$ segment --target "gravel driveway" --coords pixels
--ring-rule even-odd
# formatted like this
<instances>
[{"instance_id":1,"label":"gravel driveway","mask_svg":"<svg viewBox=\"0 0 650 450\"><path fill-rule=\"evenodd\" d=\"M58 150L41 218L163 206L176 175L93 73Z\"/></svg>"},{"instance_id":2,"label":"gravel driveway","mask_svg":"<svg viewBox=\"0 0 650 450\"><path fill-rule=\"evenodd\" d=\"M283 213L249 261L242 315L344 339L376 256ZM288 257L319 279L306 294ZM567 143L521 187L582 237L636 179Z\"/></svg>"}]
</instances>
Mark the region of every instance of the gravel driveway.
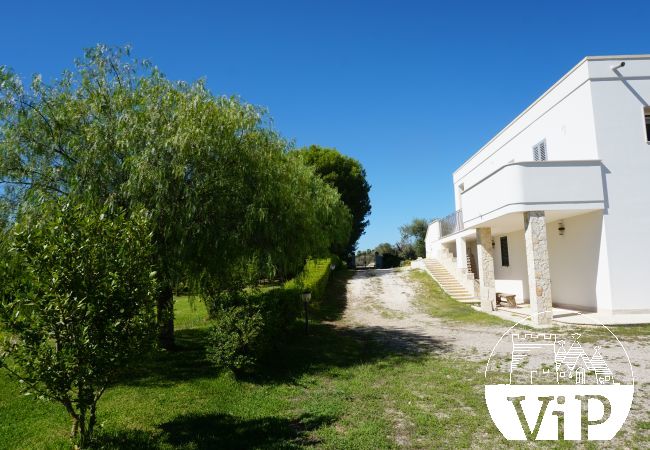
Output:
<instances>
[{"instance_id":1,"label":"gravel driveway","mask_svg":"<svg viewBox=\"0 0 650 450\"><path fill-rule=\"evenodd\" d=\"M347 284L347 306L340 324L350 328L375 329L377 338L383 340L386 345L400 347L409 346L420 351L439 352L443 357L459 358L475 361L486 361L498 340L506 330L505 328L467 323L452 323L425 313L417 306L417 295L418 285L409 275L409 269L375 269L356 272ZM621 340L627 351L633 366L635 381L635 397L630 416L624 428L635 436L650 440L650 394L650 340L640 337L632 339L626 338ZM622 359L609 364L614 371L630 366ZM645 425L637 426L638 421L643 421Z\"/></svg>"}]
</instances>

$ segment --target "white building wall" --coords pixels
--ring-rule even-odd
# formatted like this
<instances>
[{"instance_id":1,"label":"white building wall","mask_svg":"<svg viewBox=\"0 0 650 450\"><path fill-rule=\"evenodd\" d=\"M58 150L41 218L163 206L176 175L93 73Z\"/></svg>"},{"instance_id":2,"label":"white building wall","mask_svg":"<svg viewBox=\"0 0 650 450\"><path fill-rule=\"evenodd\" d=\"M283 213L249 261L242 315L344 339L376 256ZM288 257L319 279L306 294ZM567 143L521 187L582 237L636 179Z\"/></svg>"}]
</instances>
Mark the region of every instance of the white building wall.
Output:
<instances>
[{"instance_id":1,"label":"white building wall","mask_svg":"<svg viewBox=\"0 0 650 450\"><path fill-rule=\"evenodd\" d=\"M526 258L524 231L521 230L507 234L494 236L495 247L494 252L495 276L495 287L498 292L515 294L517 303L522 303L529 300L529 295ZM501 236L506 236L508 241L509 267L502 266L502 259L500 243Z\"/></svg>"},{"instance_id":2,"label":"white building wall","mask_svg":"<svg viewBox=\"0 0 650 450\"><path fill-rule=\"evenodd\" d=\"M548 224L551 273L554 301L604 312L650 311L650 298L647 279L650 273L650 148L645 131L643 107L650 107L650 55L585 59L453 173L456 209L463 209L461 191L468 188L507 163L533 160L532 147L546 138L548 159L552 161L571 160L601 160L604 167L602 178L604 194L603 210L565 218L566 236L559 237L556 223ZM498 290L517 294L518 300L527 297L523 230L508 234L511 263L509 269L500 266L499 235L495 235L495 272ZM625 61L625 67L612 70L620 61ZM501 187L494 195L502 195L505 188ZM570 186L566 179L560 187ZM560 208L547 205L557 212ZM555 180L549 179L549 187Z\"/></svg>"},{"instance_id":3,"label":"white building wall","mask_svg":"<svg viewBox=\"0 0 650 450\"><path fill-rule=\"evenodd\" d=\"M599 272L606 278L607 271L599 271L599 265L605 263L599 259L601 239L602 221L603 216L601 211L597 211L567 218L560 221L551 222L547 224L547 233L553 304L565 305L587 310L596 310L598 301L597 286ZM561 221L565 228L564 235L560 235L558 229Z\"/></svg>"},{"instance_id":4,"label":"white building wall","mask_svg":"<svg viewBox=\"0 0 650 450\"><path fill-rule=\"evenodd\" d=\"M610 309L614 311L650 311L650 297L648 293L648 279L650 272L650 146L647 142L643 117L643 107L650 104L650 56L642 59L623 59L627 64L616 72L610 68L619 61L590 61L589 68L593 80L591 86L599 157L606 167L606 190L608 199L604 217L605 240L607 247L602 251L608 258L610 276L611 304L603 303L601 310ZM598 288L605 290L608 284L604 281Z\"/></svg>"},{"instance_id":5,"label":"white building wall","mask_svg":"<svg viewBox=\"0 0 650 450\"><path fill-rule=\"evenodd\" d=\"M547 223L547 232L553 303L588 310L597 310L598 298L597 287L599 274L607 278L608 272L602 266L607 266L607 261L601 261L599 257L603 214L600 210L571 217L561 220ZM495 247L494 251L496 291L515 294L518 302L529 301L524 231L518 231L494 236ZM508 238L509 266L502 266L500 239L503 235ZM560 221L564 224L565 234L560 236L558 229Z\"/></svg>"},{"instance_id":6,"label":"white building wall","mask_svg":"<svg viewBox=\"0 0 650 450\"><path fill-rule=\"evenodd\" d=\"M438 242L440 238L440 221L435 221L429 224L425 238L425 254L426 258L436 258L438 254L440 247L440 243Z\"/></svg>"},{"instance_id":7,"label":"white building wall","mask_svg":"<svg viewBox=\"0 0 650 450\"><path fill-rule=\"evenodd\" d=\"M588 65L583 61L527 109L459 168L454 174L455 193L459 191L461 183L466 189L500 167L510 162L533 161L533 146L545 138L549 160L564 160L597 159L596 143L588 76ZM456 194L457 209L463 208Z\"/></svg>"}]
</instances>

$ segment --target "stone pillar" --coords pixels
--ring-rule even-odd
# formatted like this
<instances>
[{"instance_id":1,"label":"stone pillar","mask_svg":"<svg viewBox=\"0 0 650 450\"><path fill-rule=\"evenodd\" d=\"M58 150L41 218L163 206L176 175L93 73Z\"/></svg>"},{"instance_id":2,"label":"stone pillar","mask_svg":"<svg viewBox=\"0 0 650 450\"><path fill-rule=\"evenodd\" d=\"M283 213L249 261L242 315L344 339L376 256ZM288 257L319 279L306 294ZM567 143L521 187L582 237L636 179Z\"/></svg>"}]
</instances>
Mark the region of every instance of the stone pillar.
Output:
<instances>
[{"instance_id":1,"label":"stone pillar","mask_svg":"<svg viewBox=\"0 0 650 450\"><path fill-rule=\"evenodd\" d=\"M545 325L550 325L552 320L552 304L550 271L547 244L547 235L544 211L524 212L524 221L527 265L531 313L534 324Z\"/></svg>"},{"instance_id":2,"label":"stone pillar","mask_svg":"<svg viewBox=\"0 0 650 450\"><path fill-rule=\"evenodd\" d=\"M460 237L456 239L456 256L457 260L456 262L457 268L461 269L464 273L468 273L467 262L466 243L464 238Z\"/></svg>"},{"instance_id":3,"label":"stone pillar","mask_svg":"<svg viewBox=\"0 0 650 450\"><path fill-rule=\"evenodd\" d=\"M479 274L479 278L481 302L481 309L484 311L494 311L496 308L496 297L493 254L491 228L486 227L476 229L477 245L477 262Z\"/></svg>"}]
</instances>

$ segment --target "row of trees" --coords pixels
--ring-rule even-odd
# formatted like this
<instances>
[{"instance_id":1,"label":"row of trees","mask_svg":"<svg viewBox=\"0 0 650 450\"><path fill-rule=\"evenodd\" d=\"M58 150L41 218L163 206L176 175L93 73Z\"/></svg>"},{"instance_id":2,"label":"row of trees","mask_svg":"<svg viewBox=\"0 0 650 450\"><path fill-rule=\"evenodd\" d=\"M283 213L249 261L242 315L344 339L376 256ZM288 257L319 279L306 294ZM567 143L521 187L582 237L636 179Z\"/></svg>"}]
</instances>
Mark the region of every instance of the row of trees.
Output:
<instances>
[{"instance_id":1,"label":"row of trees","mask_svg":"<svg viewBox=\"0 0 650 450\"><path fill-rule=\"evenodd\" d=\"M388 243L382 243L373 249L369 249L364 252L357 252L357 259L367 257L364 255L375 254L382 255L386 267L394 265L404 260L412 260L426 256L425 238L428 226L430 221L423 218L415 218L410 222L400 227L400 240L394 244Z\"/></svg>"},{"instance_id":2,"label":"row of trees","mask_svg":"<svg viewBox=\"0 0 650 450\"><path fill-rule=\"evenodd\" d=\"M317 176L311 166L325 174L329 169L319 160L340 160L359 168L359 163L314 147L297 153L271 128L265 111L234 98L213 96L202 80L192 84L170 81L152 64L132 58L129 49L100 46L88 50L63 77L49 84L36 75L27 87L11 69L0 67L0 242L1 326L10 334L10 345L3 345L0 362L30 391L63 402L74 421L73 435L87 441L95 421L95 406L111 375L146 343L149 301L155 296L157 326L162 347L173 348L173 289L180 281L197 291L214 293L238 290L263 278L286 277L299 271L307 257L351 249L367 223L365 219L370 210L363 168L358 174L365 184L365 199L348 201L361 209L347 207L335 185L341 180ZM119 340L119 336L137 336L142 346ZM107 377L89 376L100 368ZM103 340L109 335L114 337L109 346ZM61 368L52 376L50 367Z\"/></svg>"}]
</instances>

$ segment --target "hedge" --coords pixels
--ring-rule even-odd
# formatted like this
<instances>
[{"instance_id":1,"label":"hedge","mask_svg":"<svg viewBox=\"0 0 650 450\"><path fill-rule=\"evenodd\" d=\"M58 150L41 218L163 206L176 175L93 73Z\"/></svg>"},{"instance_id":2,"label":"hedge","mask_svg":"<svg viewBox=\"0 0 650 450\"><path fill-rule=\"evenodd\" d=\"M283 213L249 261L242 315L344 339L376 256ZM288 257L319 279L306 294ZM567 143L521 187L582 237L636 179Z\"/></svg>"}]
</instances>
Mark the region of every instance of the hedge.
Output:
<instances>
[{"instance_id":1,"label":"hedge","mask_svg":"<svg viewBox=\"0 0 650 450\"><path fill-rule=\"evenodd\" d=\"M225 301L221 300L219 305L208 305L213 312L213 319L209 334L207 353L208 358L218 369L248 370L252 368L276 349L277 344L286 339L289 330L299 316L302 310L301 293L307 291L312 292L312 301L317 302L323 300L329 279L332 263L338 267L340 261L335 257L308 260L302 272L294 279L287 282L282 286L262 291L258 289L239 293Z\"/></svg>"},{"instance_id":2,"label":"hedge","mask_svg":"<svg viewBox=\"0 0 650 450\"><path fill-rule=\"evenodd\" d=\"M338 267L341 265L339 257L333 256L328 258L314 259L309 259L306 263L301 273L295 278L284 284L284 289L297 289L304 292L309 291L312 295L311 300L315 302L320 301L324 298L325 292L331 271L331 265Z\"/></svg>"}]
</instances>

